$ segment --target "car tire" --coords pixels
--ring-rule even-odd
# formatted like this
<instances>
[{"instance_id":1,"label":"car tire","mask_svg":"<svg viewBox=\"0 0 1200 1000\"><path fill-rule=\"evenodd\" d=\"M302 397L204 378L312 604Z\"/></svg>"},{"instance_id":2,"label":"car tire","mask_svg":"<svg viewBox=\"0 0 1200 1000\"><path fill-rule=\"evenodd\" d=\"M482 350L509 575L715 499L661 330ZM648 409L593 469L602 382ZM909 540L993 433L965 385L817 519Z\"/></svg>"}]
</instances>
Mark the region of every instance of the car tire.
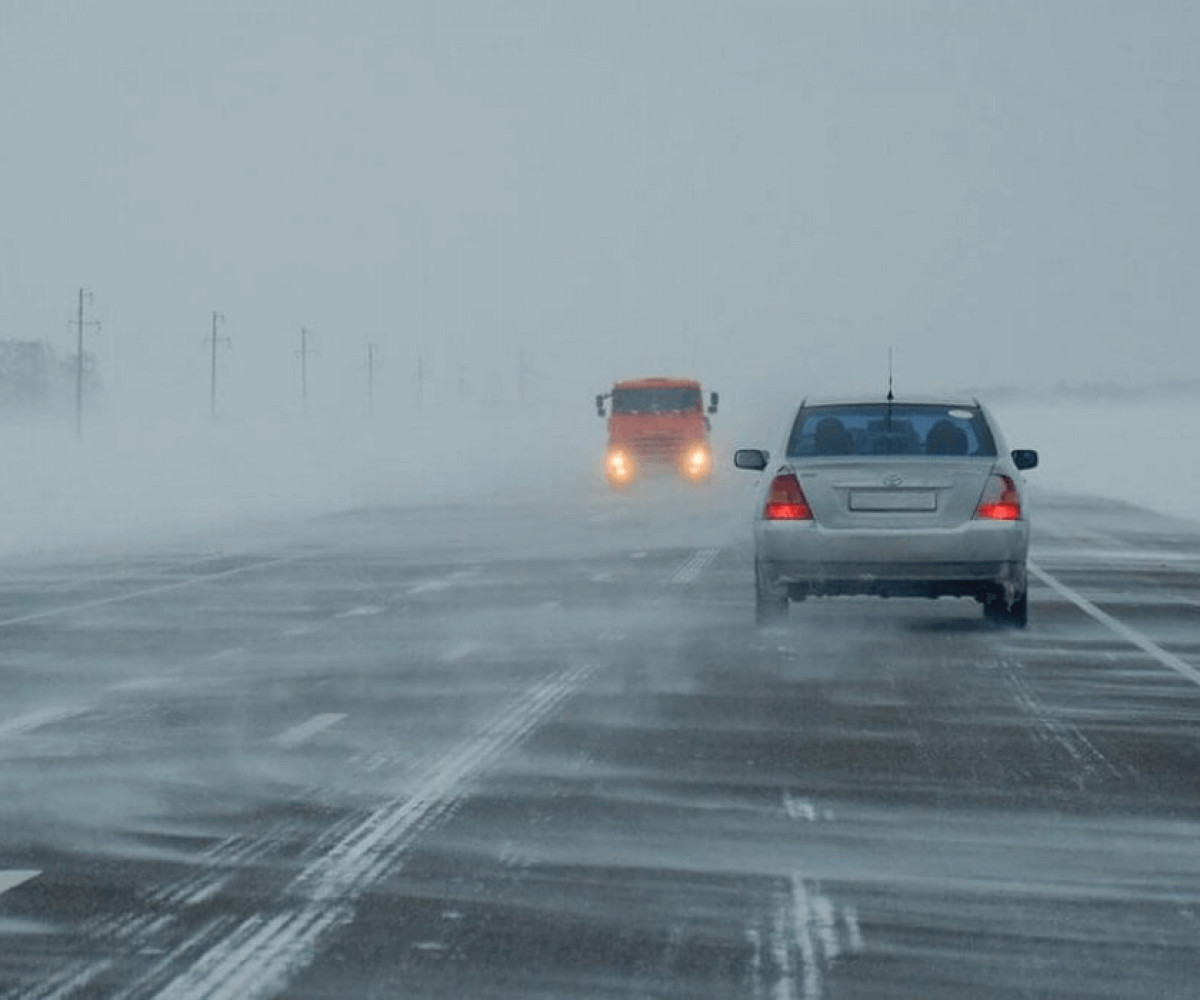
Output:
<instances>
[{"instance_id":1,"label":"car tire","mask_svg":"<svg viewBox=\"0 0 1200 1000\"><path fill-rule=\"evenodd\" d=\"M761 568L756 563L755 592L755 619L757 625L767 625L776 624L786 619L788 610L788 597L786 592L781 593L768 587L764 582Z\"/></svg>"},{"instance_id":2,"label":"car tire","mask_svg":"<svg viewBox=\"0 0 1200 1000\"><path fill-rule=\"evenodd\" d=\"M1016 596L1010 605L1006 603L1002 593L996 594L984 602L984 611L985 617L999 625L1017 628L1025 628L1028 623L1028 596L1026 590L1021 590Z\"/></svg>"},{"instance_id":3,"label":"car tire","mask_svg":"<svg viewBox=\"0 0 1200 1000\"><path fill-rule=\"evenodd\" d=\"M756 595L756 624L761 626L777 624L785 620L787 616L788 603L786 598L764 598Z\"/></svg>"}]
</instances>

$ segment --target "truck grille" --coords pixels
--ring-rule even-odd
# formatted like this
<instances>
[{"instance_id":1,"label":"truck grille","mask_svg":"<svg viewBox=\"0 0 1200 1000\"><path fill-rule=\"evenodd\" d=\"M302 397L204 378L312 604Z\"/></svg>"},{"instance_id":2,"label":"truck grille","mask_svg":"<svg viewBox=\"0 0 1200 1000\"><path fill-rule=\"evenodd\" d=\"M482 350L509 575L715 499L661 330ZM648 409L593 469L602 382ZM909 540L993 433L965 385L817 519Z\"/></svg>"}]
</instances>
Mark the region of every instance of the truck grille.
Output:
<instances>
[{"instance_id":1,"label":"truck grille","mask_svg":"<svg viewBox=\"0 0 1200 1000\"><path fill-rule=\"evenodd\" d=\"M682 441L674 435L645 435L636 439L634 445L637 455L644 460L660 462L671 462L675 461L681 449Z\"/></svg>"}]
</instances>

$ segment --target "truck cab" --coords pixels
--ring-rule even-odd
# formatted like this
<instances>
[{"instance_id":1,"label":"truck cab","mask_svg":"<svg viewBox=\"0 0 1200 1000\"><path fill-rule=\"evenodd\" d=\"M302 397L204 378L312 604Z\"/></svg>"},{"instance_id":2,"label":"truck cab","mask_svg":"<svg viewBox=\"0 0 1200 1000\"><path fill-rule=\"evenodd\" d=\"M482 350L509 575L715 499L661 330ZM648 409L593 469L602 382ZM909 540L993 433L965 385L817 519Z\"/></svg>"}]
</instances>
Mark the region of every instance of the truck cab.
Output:
<instances>
[{"instance_id":1,"label":"truck cab","mask_svg":"<svg viewBox=\"0 0 1200 1000\"><path fill-rule=\"evenodd\" d=\"M616 382L609 392L596 397L597 414L607 418L608 435L605 459L605 475L611 487L624 487L638 479L653 475L670 475L692 482L707 482L712 475L713 463L709 434L710 426L709 415L717 412L719 400L717 392L710 393L707 408L700 382L691 378L649 377Z\"/></svg>"}]
</instances>

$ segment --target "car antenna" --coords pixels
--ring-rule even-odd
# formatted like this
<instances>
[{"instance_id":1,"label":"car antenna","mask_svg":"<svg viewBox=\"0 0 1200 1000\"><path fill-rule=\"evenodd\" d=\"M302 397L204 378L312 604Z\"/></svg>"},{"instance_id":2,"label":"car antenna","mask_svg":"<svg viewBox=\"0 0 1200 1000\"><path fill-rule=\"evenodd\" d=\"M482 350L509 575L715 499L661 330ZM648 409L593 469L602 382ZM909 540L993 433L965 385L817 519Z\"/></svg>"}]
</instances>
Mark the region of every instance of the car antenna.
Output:
<instances>
[{"instance_id":1,"label":"car antenna","mask_svg":"<svg viewBox=\"0 0 1200 1000\"><path fill-rule=\"evenodd\" d=\"M887 416L887 429L889 433L892 428L892 404L894 400L893 383L893 349L889 347L888 352L888 389L886 398L888 403Z\"/></svg>"}]
</instances>

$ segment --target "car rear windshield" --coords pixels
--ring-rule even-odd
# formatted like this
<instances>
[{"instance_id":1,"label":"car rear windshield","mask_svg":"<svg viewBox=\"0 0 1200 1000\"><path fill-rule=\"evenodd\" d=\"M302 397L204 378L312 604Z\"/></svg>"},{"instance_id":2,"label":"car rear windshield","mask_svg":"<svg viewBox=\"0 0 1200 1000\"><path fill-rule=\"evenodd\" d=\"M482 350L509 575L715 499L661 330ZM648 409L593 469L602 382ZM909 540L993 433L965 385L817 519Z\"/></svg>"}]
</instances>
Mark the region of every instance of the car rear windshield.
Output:
<instances>
[{"instance_id":1,"label":"car rear windshield","mask_svg":"<svg viewBox=\"0 0 1200 1000\"><path fill-rule=\"evenodd\" d=\"M662 388L614 389L612 393L612 409L614 413L639 413L684 412L700 409L702 405L702 397L699 388L675 387Z\"/></svg>"},{"instance_id":2,"label":"car rear windshield","mask_svg":"<svg viewBox=\"0 0 1200 1000\"><path fill-rule=\"evenodd\" d=\"M797 416L788 444L787 457L920 455L941 456L996 456L996 445L983 415L977 407L930 404L869 403L810 407L802 408Z\"/></svg>"}]
</instances>

